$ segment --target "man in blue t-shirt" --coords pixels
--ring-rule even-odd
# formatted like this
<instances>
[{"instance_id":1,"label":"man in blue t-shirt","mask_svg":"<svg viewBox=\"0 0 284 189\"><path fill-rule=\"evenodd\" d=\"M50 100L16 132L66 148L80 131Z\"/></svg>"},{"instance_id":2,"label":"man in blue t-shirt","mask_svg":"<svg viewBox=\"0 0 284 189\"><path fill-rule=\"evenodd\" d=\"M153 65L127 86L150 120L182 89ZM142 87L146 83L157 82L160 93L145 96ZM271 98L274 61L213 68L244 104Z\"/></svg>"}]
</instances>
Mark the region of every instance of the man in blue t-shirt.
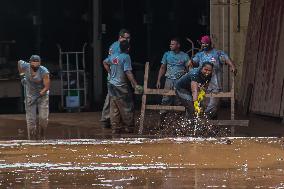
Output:
<instances>
[{"instance_id":1,"label":"man in blue t-shirt","mask_svg":"<svg viewBox=\"0 0 284 189\"><path fill-rule=\"evenodd\" d=\"M27 126L28 132L28 138L36 139L45 137L45 132L47 128L48 123L49 107L49 94L50 82L49 73L48 69L41 65L41 58L37 55L31 55L29 63L22 60L18 60L18 68L20 75L24 75L25 77L24 81L21 82L24 84L25 96L25 105ZM39 124L37 127L37 110L38 108L39 120Z\"/></svg>"},{"instance_id":2,"label":"man in blue t-shirt","mask_svg":"<svg viewBox=\"0 0 284 189\"><path fill-rule=\"evenodd\" d=\"M119 53L121 52L120 47L120 42L125 40L130 41L130 33L129 31L125 29L121 29L119 33L119 37L117 41L114 42L109 48L109 53L108 57L112 55L113 54ZM110 103L109 94L106 95L108 96L106 96L103 108L100 123L101 121L102 127L106 128L110 128ZM109 74L108 76L108 81L109 79Z\"/></svg>"},{"instance_id":3,"label":"man in blue t-shirt","mask_svg":"<svg viewBox=\"0 0 284 189\"><path fill-rule=\"evenodd\" d=\"M159 72L157 81L156 86L159 89L161 86L161 79L164 74L166 78L165 83L164 89L166 89L173 90L175 84L177 80L178 79L187 72L188 66L189 57L187 54L180 50L180 43L179 39L175 38L172 38L170 42L170 51L165 52L161 61L161 66ZM164 105L171 105L175 104L175 97L173 96L163 96L162 103ZM165 111L161 111L161 113L165 113Z\"/></svg>"},{"instance_id":4,"label":"man in blue t-shirt","mask_svg":"<svg viewBox=\"0 0 284 189\"><path fill-rule=\"evenodd\" d=\"M190 67L200 67L202 66L204 62L211 62L214 66L212 76L212 78L209 84L207 91L209 93L217 93L221 91L222 89L222 78L223 65L225 64L229 65L231 71L235 74L236 74L236 70L235 66L228 56L224 51L219 50L212 47L211 38L208 36L203 36L200 41L201 43L201 47L202 51L196 54L189 63ZM217 117L217 111L219 102L219 98L210 97L209 100L207 107L205 111L205 112L209 118L213 119Z\"/></svg>"},{"instance_id":5,"label":"man in blue t-shirt","mask_svg":"<svg viewBox=\"0 0 284 189\"><path fill-rule=\"evenodd\" d=\"M137 83L132 72L131 58L128 54L129 48L129 42L126 40L120 42L120 47L121 53L117 53L113 54L106 59L103 63L106 70L109 74L108 89L108 93L110 100L110 120L112 129L112 133L115 134L120 132L122 127L122 123L125 124L125 132L133 132L134 126L134 107L133 105L131 91L128 85L128 79L134 89L140 87Z\"/></svg>"}]
</instances>

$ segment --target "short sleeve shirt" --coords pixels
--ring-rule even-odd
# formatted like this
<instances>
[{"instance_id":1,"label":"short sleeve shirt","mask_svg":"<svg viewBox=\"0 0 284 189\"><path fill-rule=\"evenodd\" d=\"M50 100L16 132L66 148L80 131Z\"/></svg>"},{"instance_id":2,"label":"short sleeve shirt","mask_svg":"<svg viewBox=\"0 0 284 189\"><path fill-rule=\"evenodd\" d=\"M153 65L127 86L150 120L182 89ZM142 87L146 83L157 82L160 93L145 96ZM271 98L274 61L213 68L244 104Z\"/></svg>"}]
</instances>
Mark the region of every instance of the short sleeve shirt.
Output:
<instances>
[{"instance_id":1,"label":"short sleeve shirt","mask_svg":"<svg viewBox=\"0 0 284 189\"><path fill-rule=\"evenodd\" d=\"M167 66L167 70L165 76L169 79L177 79L179 78L185 73L187 64L188 64L189 58L189 56L185 53L181 51L178 53L176 53L172 51L167 51L169 52L165 52L161 61L161 63Z\"/></svg>"},{"instance_id":2,"label":"short sleeve shirt","mask_svg":"<svg viewBox=\"0 0 284 189\"><path fill-rule=\"evenodd\" d=\"M196 54L192 59L192 61L199 64L199 68L201 67L204 62L209 62L213 63L214 67L213 68L212 78L208 89L209 90L212 92L218 92L221 90L222 86L221 87L222 81L222 67L225 61L229 59L228 55L223 51L215 49L212 49L212 50L207 53L208 52L203 51Z\"/></svg>"},{"instance_id":3,"label":"short sleeve shirt","mask_svg":"<svg viewBox=\"0 0 284 189\"><path fill-rule=\"evenodd\" d=\"M175 87L177 90L184 89L192 93L191 90L191 82L194 81L201 85L203 85L210 82L211 77L203 77L200 71L200 68L195 68L190 72L189 72L181 77L177 82L175 86Z\"/></svg>"},{"instance_id":4,"label":"short sleeve shirt","mask_svg":"<svg viewBox=\"0 0 284 189\"><path fill-rule=\"evenodd\" d=\"M49 72L47 68L43 66L40 66L35 75L36 76L32 76L31 73L31 71L30 64L27 62L20 60L19 65L24 71L26 79L25 84L26 82L26 90L27 96L31 97L32 98L37 98L39 95L40 91L44 88L44 84L43 81L44 75L49 74ZM47 96L49 93L49 91L47 91Z\"/></svg>"},{"instance_id":5,"label":"short sleeve shirt","mask_svg":"<svg viewBox=\"0 0 284 189\"><path fill-rule=\"evenodd\" d=\"M104 61L104 62L108 62L110 61L109 59L112 54L121 53L120 47L120 43L121 42L117 41L113 43L112 44L109 48L108 56ZM110 75L108 73L108 80L110 79Z\"/></svg>"},{"instance_id":6,"label":"short sleeve shirt","mask_svg":"<svg viewBox=\"0 0 284 189\"><path fill-rule=\"evenodd\" d=\"M126 71L130 71L132 70L131 59L129 55L125 53L116 53L114 54L113 54L109 57L107 62L110 66L110 76L109 83L110 83L116 86L122 86L127 85L127 78L125 73Z\"/></svg>"}]
</instances>

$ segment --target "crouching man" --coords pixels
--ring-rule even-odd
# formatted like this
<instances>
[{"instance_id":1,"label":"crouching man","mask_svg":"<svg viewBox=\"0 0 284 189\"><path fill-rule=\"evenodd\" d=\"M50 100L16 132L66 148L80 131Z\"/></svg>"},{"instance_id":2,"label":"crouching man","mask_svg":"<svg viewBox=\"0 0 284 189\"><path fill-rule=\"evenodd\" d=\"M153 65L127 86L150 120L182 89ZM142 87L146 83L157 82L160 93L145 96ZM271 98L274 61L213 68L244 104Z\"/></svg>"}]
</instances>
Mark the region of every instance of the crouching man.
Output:
<instances>
[{"instance_id":1,"label":"crouching man","mask_svg":"<svg viewBox=\"0 0 284 189\"><path fill-rule=\"evenodd\" d=\"M180 98L183 105L185 105L187 118L192 119L195 115L200 113L200 101L198 98L198 92L201 91L205 92L207 88L212 76L213 64L210 62L204 62L200 68L196 68L189 72L178 80L175 86L176 95Z\"/></svg>"},{"instance_id":2,"label":"crouching man","mask_svg":"<svg viewBox=\"0 0 284 189\"><path fill-rule=\"evenodd\" d=\"M121 52L113 54L106 59L103 63L106 70L110 75L110 78L108 84L108 93L110 97L110 120L113 134L116 134L120 132L122 128L122 122L125 126L125 132L129 133L133 132L134 126L134 114L133 97L132 92L128 85L128 79L134 89L140 89L141 87L137 83L132 72L131 58L128 54L130 46L129 47L129 42L126 40L120 42L120 48Z\"/></svg>"},{"instance_id":3,"label":"crouching man","mask_svg":"<svg viewBox=\"0 0 284 189\"><path fill-rule=\"evenodd\" d=\"M44 139L48 123L49 109L49 94L50 82L49 73L48 69L41 65L41 58L37 55L32 55L30 58L29 63L22 60L18 60L18 68L20 75L24 75L26 77L22 83L24 84L26 118L28 134L28 139ZM37 109L38 111L38 118L39 122L37 125Z\"/></svg>"}]
</instances>

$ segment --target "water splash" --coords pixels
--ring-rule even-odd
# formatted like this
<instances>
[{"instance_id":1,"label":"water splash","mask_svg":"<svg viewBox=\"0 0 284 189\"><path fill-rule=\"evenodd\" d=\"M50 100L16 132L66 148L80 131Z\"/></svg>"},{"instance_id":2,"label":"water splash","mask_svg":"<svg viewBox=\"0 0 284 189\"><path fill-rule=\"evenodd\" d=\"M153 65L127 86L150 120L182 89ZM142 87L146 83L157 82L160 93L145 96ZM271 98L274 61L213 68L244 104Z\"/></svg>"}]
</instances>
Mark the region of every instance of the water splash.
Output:
<instances>
[{"instance_id":1,"label":"water splash","mask_svg":"<svg viewBox=\"0 0 284 189\"><path fill-rule=\"evenodd\" d=\"M223 127L223 128L212 125L206 114L203 113L198 116L194 117L194 119L189 119L183 114L185 113L168 112L167 114L163 115L161 115L160 128L160 132L157 133L160 134L168 136L170 135L175 136L183 136L204 137L225 137L230 135L230 132L228 128Z\"/></svg>"}]
</instances>

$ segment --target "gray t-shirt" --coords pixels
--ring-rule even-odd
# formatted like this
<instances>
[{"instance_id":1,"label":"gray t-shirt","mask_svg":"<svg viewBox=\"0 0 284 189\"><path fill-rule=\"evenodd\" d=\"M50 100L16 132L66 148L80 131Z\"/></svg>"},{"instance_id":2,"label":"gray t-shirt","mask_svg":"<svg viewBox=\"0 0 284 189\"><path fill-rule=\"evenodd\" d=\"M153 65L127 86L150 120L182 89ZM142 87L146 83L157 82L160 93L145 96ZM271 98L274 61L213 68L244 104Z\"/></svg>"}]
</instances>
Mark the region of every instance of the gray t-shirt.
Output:
<instances>
[{"instance_id":1,"label":"gray t-shirt","mask_svg":"<svg viewBox=\"0 0 284 189\"><path fill-rule=\"evenodd\" d=\"M19 64L20 68L24 71L26 79L25 78L26 91L26 95L31 98L34 99L40 96L40 92L44 87L43 79L44 75L49 74L49 72L47 68L43 66L40 66L35 75L32 78L30 65L29 63L22 60L20 60ZM48 92L47 90L46 95L49 95L49 91Z\"/></svg>"}]
</instances>

